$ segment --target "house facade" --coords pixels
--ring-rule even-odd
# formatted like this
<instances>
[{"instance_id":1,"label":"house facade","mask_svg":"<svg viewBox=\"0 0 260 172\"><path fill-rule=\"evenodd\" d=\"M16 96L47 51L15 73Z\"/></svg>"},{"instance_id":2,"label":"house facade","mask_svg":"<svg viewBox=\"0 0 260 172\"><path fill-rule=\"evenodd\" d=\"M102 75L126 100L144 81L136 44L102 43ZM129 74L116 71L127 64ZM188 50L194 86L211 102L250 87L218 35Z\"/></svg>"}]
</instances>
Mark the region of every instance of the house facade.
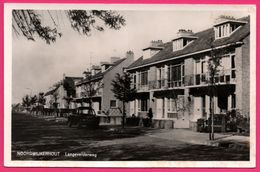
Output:
<instances>
[{"instance_id":1,"label":"house facade","mask_svg":"<svg viewBox=\"0 0 260 172\"><path fill-rule=\"evenodd\" d=\"M211 101L214 105L214 114L225 114L229 111L234 110L239 111L242 116L249 117L249 105L250 99L249 95L250 75L250 20L248 16L240 19L226 18L221 18L209 29L196 33L189 30L180 29L176 37L169 42L165 43L161 41L152 41L149 47L143 49L143 55L127 68L127 71L133 75L133 85L137 90L137 96L135 100L130 103L130 114L134 114L141 117L146 117L150 107L153 113L153 119L159 121L173 121L175 128L191 128L200 118L209 119L210 113ZM212 58L220 58L216 74L212 75L209 65L214 61ZM211 83L214 79L214 92L210 91ZM213 102L209 99L213 94Z\"/></svg>"},{"instance_id":2,"label":"house facade","mask_svg":"<svg viewBox=\"0 0 260 172\"><path fill-rule=\"evenodd\" d=\"M63 78L63 79L57 83L48 91L44 94L46 101L45 108L54 109L54 108L61 109L73 109L74 107L72 100L76 96L75 93L76 93L75 82L76 82L82 79L82 77L72 77L66 76L64 73Z\"/></svg>"},{"instance_id":3,"label":"house facade","mask_svg":"<svg viewBox=\"0 0 260 172\"><path fill-rule=\"evenodd\" d=\"M111 84L117 73L122 75L125 68L131 64L134 60L134 55L132 51L128 51L125 58L119 59L121 58L111 57L111 62L101 62L100 66L93 66L90 70L83 72L85 78L76 83L76 97L74 101L77 107L82 106L89 106L90 100L92 105L92 106L98 116L101 116L101 125L108 125L112 124L117 125L121 124L121 115L122 117L121 109L122 105L121 102L114 97L114 93L110 90L113 88Z\"/></svg>"}]
</instances>

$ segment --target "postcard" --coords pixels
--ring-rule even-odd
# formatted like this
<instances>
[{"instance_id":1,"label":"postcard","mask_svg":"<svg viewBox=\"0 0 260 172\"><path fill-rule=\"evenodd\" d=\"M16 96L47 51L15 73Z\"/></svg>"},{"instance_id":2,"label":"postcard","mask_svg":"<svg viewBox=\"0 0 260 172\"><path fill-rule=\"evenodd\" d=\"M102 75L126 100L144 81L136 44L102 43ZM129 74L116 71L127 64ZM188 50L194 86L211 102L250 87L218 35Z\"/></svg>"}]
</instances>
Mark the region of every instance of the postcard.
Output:
<instances>
[{"instance_id":1,"label":"postcard","mask_svg":"<svg viewBox=\"0 0 260 172\"><path fill-rule=\"evenodd\" d=\"M5 4L4 18L5 35L4 39L5 53L4 61L5 69L5 122L4 165L10 167L223 167L248 168L255 167L256 159L256 104L255 100L256 84L256 7L252 5L186 5L96 4L13 4Z\"/></svg>"}]
</instances>

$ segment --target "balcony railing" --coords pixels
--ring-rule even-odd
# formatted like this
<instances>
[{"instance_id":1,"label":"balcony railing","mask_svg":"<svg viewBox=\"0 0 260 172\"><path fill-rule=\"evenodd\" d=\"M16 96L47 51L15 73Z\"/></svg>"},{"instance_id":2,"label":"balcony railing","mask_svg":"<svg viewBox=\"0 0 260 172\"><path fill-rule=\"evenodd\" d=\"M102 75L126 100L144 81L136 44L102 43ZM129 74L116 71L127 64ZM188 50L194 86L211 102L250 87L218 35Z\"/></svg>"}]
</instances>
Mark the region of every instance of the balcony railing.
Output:
<instances>
[{"instance_id":1,"label":"balcony railing","mask_svg":"<svg viewBox=\"0 0 260 172\"><path fill-rule=\"evenodd\" d=\"M190 75L186 75L181 79L176 81L168 80L169 79L155 80L149 81L148 84L144 85L138 84L139 83L132 84L132 87L137 89L137 91L146 91L158 89L162 89L177 88L185 86L195 86L206 85L210 83L211 79L209 73L207 72L208 73L194 74ZM214 80L215 83L218 84L235 83L236 73L235 69L229 69L227 70L222 70L218 72L219 73L215 75Z\"/></svg>"},{"instance_id":2,"label":"balcony railing","mask_svg":"<svg viewBox=\"0 0 260 172\"><path fill-rule=\"evenodd\" d=\"M148 91L149 89L148 90L149 86L148 84L144 85L139 84L135 84L136 89L139 91Z\"/></svg>"},{"instance_id":3,"label":"balcony railing","mask_svg":"<svg viewBox=\"0 0 260 172\"><path fill-rule=\"evenodd\" d=\"M150 91L152 89L159 89L172 88L184 86L182 84L182 80L172 81L173 80L162 79L164 80L159 80L149 81L149 87Z\"/></svg>"},{"instance_id":4,"label":"balcony railing","mask_svg":"<svg viewBox=\"0 0 260 172\"><path fill-rule=\"evenodd\" d=\"M194 74L190 75L185 75L185 86L201 85L205 85L210 83L212 80L217 84L229 83L235 80L233 79L236 78L236 72L233 68L233 70L229 69L230 70L222 70L218 72L219 73L214 76L214 80L211 78L209 73Z\"/></svg>"},{"instance_id":5,"label":"balcony railing","mask_svg":"<svg viewBox=\"0 0 260 172\"><path fill-rule=\"evenodd\" d=\"M181 87L183 86L182 81L182 80L175 81L171 81L170 79L170 81L166 79L162 79L164 80L157 80L149 81L147 85L135 84L137 83L133 84L132 83L132 88L136 88L138 92L139 91L147 91L157 89L165 89L170 88Z\"/></svg>"}]
</instances>

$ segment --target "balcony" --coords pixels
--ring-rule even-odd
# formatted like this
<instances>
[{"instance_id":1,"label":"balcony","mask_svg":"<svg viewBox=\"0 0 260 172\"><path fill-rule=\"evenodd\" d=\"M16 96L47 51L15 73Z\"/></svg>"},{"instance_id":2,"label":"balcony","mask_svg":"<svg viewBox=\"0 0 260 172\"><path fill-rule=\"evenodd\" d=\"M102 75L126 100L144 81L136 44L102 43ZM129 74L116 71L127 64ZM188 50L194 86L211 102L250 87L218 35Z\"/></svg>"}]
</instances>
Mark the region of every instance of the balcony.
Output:
<instances>
[{"instance_id":1,"label":"balcony","mask_svg":"<svg viewBox=\"0 0 260 172\"><path fill-rule=\"evenodd\" d=\"M209 84L212 79L211 80L210 76L208 72L207 73L195 74L189 75L185 75L185 86L203 86ZM217 75L215 75L214 80L215 83L218 84L227 84L234 83L235 81L236 76L236 72L233 68L233 70L229 69L230 70L223 70L219 71Z\"/></svg>"},{"instance_id":2,"label":"balcony","mask_svg":"<svg viewBox=\"0 0 260 172\"><path fill-rule=\"evenodd\" d=\"M164 80L157 80L149 81L147 85L136 84L132 84L132 87L137 89L138 92L145 92L150 90L165 89L180 87L182 87L183 86L182 81L183 80L173 81L169 81L166 79L162 79Z\"/></svg>"},{"instance_id":3,"label":"balcony","mask_svg":"<svg viewBox=\"0 0 260 172\"><path fill-rule=\"evenodd\" d=\"M182 80L172 81L173 80L162 79L164 80L159 80L149 81L149 88L150 90L157 89L164 89L173 88L180 87L184 86L182 84Z\"/></svg>"},{"instance_id":4,"label":"balcony","mask_svg":"<svg viewBox=\"0 0 260 172\"><path fill-rule=\"evenodd\" d=\"M144 91L149 91L149 88L148 90L149 86L150 85L147 85L135 84L137 91L146 92Z\"/></svg>"}]
</instances>

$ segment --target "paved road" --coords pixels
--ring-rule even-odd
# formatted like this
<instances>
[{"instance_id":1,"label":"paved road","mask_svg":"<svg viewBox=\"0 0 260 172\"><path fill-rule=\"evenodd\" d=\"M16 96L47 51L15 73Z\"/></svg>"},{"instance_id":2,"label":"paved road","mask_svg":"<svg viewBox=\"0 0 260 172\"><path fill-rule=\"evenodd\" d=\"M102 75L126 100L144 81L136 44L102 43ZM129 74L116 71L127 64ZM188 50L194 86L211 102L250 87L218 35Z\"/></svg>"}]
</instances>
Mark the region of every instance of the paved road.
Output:
<instances>
[{"instance_id":1,"label":"paved road","mask_svg":"<svg viewBox=\"0 0 260 172\"><path fill-rule=\"evenodd\" d=\"M222 160L249 160L249 150L233 150L225 148L216 147L201 145L197 145L171 139L165 139L151 136L165 131L161 130L147 129L134 129L129 133L119 133L107 128L102 128L95 130L71 128L63 124L59 124L52 121L47 121L41 118L26 114L12 113L12 159L15 160L177 160L205 161Z\"/></svg>"}]
</instances>

